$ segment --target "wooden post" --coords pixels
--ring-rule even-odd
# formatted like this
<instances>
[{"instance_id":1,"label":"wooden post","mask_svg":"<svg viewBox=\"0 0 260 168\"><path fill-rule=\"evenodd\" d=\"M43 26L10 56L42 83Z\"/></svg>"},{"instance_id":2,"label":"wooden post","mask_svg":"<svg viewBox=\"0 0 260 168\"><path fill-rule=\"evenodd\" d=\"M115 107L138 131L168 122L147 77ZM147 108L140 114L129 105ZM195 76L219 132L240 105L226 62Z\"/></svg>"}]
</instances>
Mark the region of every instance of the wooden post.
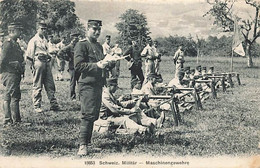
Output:
<instances>
[{"instance_id":1,"label":"wooden post","mask_svg":"<svg viewBox=\"0 0 260 168\"><path fill-rule=\"evenodd\" d=\"M225 76L224 75L221 79L221 83L223 92L226 92L225 80Z\"/></svg>"},{"instance_id":2,"label":"wooden post","mask_svg":"<svg viewBox=\"0 0 260 168\"><path fill-rule=\"evenodd\" d=\"M242 85L241 84L240 78L238 73L237 72L236 76L238 84L238 85Z\"/></svg>"},{"instance_id":3,"label":"wooden post","mask_svg":"<svg viewBox=\"0 0 260 168\"><path fill-rule=\"evenodd\" d=\"M171 102L171 107L174 120L175 126L178 126L180 121L181 121L181 116L180 118L179 110L176 100L177 98L174 97Z\"/></svg>"},{"instance_id":4,"label":"wooden post","mask_svg":"<svg viewBox=\"0 0 260 168\"><path fill-rule=\"evenodd\" d=\"M211 87L212 97L214 99L218 98L217 97L216 89L215 88L215 83L213 79L210 84Z\"/></svg>"},{"instance_id":5,"label":"wooden post","mask_svg":"<svg viewBox=\"0 0 260 168\"><path fill-rule=\"evenodd\" d=\"M194 98L196 110L202 109L202 105L200 97L197 91L196 90L195 88L192 94Z\"/></svg>"},{"instance_id":6,"label":"wooden post","mask_svg":"<svg viewBox=\"0 0 260 168\"><path fill-rule=\"evenodd\" d=\"M227 76L228 80L229 84L230 82L230 87L233 88L234 86L232 79L232 75L229 73L228 74Z\"/></svg>"}]
</instances>

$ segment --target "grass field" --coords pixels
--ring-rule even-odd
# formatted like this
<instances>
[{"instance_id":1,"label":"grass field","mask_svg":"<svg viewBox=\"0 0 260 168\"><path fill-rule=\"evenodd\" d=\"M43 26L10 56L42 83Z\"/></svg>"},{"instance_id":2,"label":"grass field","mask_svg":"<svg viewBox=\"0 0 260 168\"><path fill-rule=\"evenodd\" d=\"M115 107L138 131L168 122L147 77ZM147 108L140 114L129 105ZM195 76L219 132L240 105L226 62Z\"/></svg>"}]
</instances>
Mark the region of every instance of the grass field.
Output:
<instances>
[{"instance_id":1,"label":"grass field","mask_svg":"<svg viewBox=\"0 0 260 168\"><path fill-rule=\"evenodd\" d=\"M218 92L217 99L209 99L203 103L203 110L192 110L181 115L184 120L183 124L178 127L174 127L171 114L166 114L169 118L162 129L158 130L162 133L159 135L126 135L104 134L102 135L94 134L93 139L93 145L103 149L101 153L95 154L90 154L87 158L99 158L113 154L127 154L136 155L147 154L153 156L217 156L221 155L242 156L249 156L258 154L259 150L258 146L260 141L259 136L260 121L259 117L260 107L260 59L255 59L255 68L246 68L246 58L234 58L234 71L240 73L242 86L238 86L235 82L235 88L228 88L227 93ZM20 126L5 128L0 127L2 132L1 139L5 147L1 148L1 155L26 156L47 156L51 157L70 156L74 156L78 147L78 140L80 117L80 109L79 102L71 102L69 98L69 81L56 81L56 88L57 91L56 96L63 111L59 112L48 111L49 105L45 91L43 91L43 105L46 112L43 114L38 114L33 111L32 98L32 80L31 73L27 69L26 76L21 85L22 93L22 99L20 105L21 109L22 121L32 123L28 126ZM199 63L203 66L215 66L216 71L226 72L230 70L230 58L205 58ZM118 94L129 93L130 83L130 73L126 68L126 61L121 61L121 76L119 80L119 89ZM163 57L161 64L161 73L165 82L169 82L173 77L174 71L174 66L172 60L168 57ZM196 67L196 58L186 58L185 66ZM3 117L2 112L0 118L2 122ZM4 92L1 86L0 93ZM68 73L65 77L69 78Z\"/></svg>"}]
</instances>

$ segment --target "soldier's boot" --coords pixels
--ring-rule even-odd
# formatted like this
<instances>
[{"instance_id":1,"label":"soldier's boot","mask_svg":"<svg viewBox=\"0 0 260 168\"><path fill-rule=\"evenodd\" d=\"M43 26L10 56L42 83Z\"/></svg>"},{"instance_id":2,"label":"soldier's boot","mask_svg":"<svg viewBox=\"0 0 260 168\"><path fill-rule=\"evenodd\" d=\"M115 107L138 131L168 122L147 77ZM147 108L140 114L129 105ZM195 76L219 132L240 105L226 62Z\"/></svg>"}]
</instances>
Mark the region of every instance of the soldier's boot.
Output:
<instances>
[{"instance_id":1,"label":"soldier's boot","mask_svg":"<svg viewBox=\"0 0 260 168\"><path fill-rule=\"evenodd\" d=\"M7 125L14 123L13 122L11 116L10 101L3 101L3 105L4 117L4 123L2 124Z\"/></svg>"},{"instance_id":2,"label":"soldier's boot","mask_svg":"<svg viewBox=\"0 0 260 168\"><path fill-rule=\"evenodd\" d=\"M18 123L21 122L20 110L19 105L19 101L16 100L12 102L11 105L11 111L13 115L13 118L14 122Z\"/></svg>"}]
</instances>

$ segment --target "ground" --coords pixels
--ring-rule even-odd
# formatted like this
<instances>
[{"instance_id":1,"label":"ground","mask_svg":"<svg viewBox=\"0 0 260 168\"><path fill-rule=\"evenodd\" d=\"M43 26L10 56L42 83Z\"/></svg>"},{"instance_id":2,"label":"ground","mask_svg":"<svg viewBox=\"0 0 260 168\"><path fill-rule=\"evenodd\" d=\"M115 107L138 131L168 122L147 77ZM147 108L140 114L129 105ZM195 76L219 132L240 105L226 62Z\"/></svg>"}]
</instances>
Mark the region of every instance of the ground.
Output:
<instances>
[{"instance_id":1,"label":"ground","mask_svg":"<svg viewBox=\"0 0 260 168\"><path fill-rule=\"evenodd\" d=\"M259 73L260 67L260 59L255 59L255 68L246 68L246 58L234 58L234 71L239 72L242 85L238 86L236 82L234 88L228 88L226 93L218 91L216 100L211 98L203 102L203 110L193 110L181 114L184 121L179 127L174 126L171 113L166 113L168 119L162 129L158 130L161 134L136 135L94 134L93 139L93 146L103 148L101 153L92 153L85 158L100 158L112 155L127 155L140 156L138 155L177 157L214 157L222 155L232 156L247 157L259 154L259 131L260 125L259 121L260 101L260 77ZM56 81L56 96L63 111L59 112L48 111L49 105L45 91L43 91L43 98L44 114L38 114L33 111L32 98L32 77L29 69L27 67L26 76L21 85L22 92L21 109L22 120L32 124L27 125L4 128L0 124L1 134L1 142L5 145L1 147L1 154L4 155L37 157L40 156L45 156L53 158L66 157L74 157L78 147L78 141L80 117L80 109L79 102L71 102L69 98L69 81ZM216 71L225 72L230 71L230 58L218 57L219 58L207 57L202 57L200 63L203 66L215 66ZM130 83L130 74L126 67L126 62L122 60L119 84L120 89L117 94L129 93ZM173 77L174 71L174 65L171 58L166 56L162 58L161 67L161 73L165 83L169 82ZM186 57L185 66L196 67L196 58ZM4 92L1 85L0 93ZM3 120L3 114L1 113L0 119ZM65 78L69 78L68 73Z\"/></svg>"}]
</instances>

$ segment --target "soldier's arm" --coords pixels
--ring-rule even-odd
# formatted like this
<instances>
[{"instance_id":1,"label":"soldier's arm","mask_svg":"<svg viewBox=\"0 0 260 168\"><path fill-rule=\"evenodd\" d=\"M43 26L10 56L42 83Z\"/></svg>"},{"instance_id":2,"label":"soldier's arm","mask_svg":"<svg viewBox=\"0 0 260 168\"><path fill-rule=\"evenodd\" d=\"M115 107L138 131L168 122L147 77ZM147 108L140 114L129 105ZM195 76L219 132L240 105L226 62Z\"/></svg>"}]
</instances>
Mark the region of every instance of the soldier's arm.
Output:
<instances>
[{"instance_id":1,"label":"soldier's arm","mask_svg":"<svg viewBox=\"0 0 260 168\"><path fill-rule=\"evenodd\" d=\"M8 60L8 56L10 53L11 49L11 45L10 41L5 41L7 42L4 42L2 46L2 50L0 62L0 67L1 67L5 66L9 64Z\"/></svg>"},{"instance_id":2,"label":"soldier's arm","mask_svg":"<svg viewBox=\"0 0 260 168\"><path fill-rule=\"evenodd\" d=\"M33 62L34 57L35 53L35 40L31 39L28 44L27 50L26 53L26 59L32 62Z\"/></svg>"},{"instance_id":3,"label":"soldier's arm","mask_svg":"<svg viewBox=\"0 0 260 168\"><path fill-rule=\"evenodd\" d=\"M69 61L70 60L68 52L70 52L70 46L66 46L64 47L58 51L58 55L57 53L58 58L65 59L63 60Z\"/></svg>"},{"instance_id":4,"label":"soldier's arm","mask_svg":"<svg viewBox=\"0 0 260 168\"><path fill-rule=\"evenodd\" d=\"M148 51L147 47L145 47L141 53L141 56L144 57L147 55Z\"/></svg>"},{"instance_id":5,"label":"soldier's arm","mask_svg":"<svg viewBox=\"0 0 260 168\"><path fill-rule=\"evenodd\" d=\"M130 109L127 109L120 106L114 103L108 95L107 97L104 93L102 96L102 102L112 113L117 114L129 114L131 113Z\"/></svg>"},{"instance_id":6,"label":"soldier's arm","mask_svg":"<svg viewBox=\"0 0 260 168\"><path fill-rule=\"evenodd\" d=\"M124 58L128 61L132 60L131 59L132 48L130 46L123 54L123 56L130 55L130 57L129 57Z\"/></svg>"},{"instance_id":7,"label":"soldier's arm","mask_svg":"<svg viewBox=\"0 0 260 168\"><path fill-rule=\"evenodd\" d=\"M97 63L91 63L83 57L88 55L87 46L82 42L78 42L75 47L74 50L74 66L75 70L82 73L83 72L87 72L95 74L96 73L100 71L102 70L99 67L98 69Z\"/></svg>"}]
</instances>

